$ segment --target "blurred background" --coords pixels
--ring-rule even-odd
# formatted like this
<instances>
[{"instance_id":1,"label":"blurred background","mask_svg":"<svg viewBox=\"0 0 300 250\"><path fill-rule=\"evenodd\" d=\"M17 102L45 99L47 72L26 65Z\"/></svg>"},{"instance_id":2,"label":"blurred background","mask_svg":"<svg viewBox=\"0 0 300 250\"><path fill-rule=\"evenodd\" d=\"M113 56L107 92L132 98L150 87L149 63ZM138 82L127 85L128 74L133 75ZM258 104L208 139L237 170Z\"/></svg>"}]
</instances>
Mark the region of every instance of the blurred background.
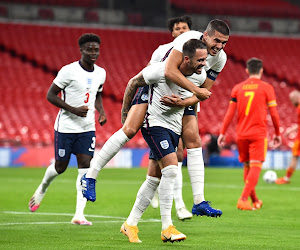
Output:
<instances>
[{"instance_id":1,"label":"blurred background","mask_svg":"<svg viewBox=\"0 0 300 250\"><path fill-rule=\"evenodd\" d=\"M288 98L289 92L300 87L299 73L300 43L300 1L296 0L184 0L70 0L14 0L6 1L0 0L0 125L0 166L48 166L54 155L53 141L54 137L53 126L58 110L45 99L47 91L60 68L68 63L81 59L77 42L81 34L91 32L98 34L102 39L100 55L97 64L106 70L107 76L103 94L103 103L108 119L106 126L96 125L97 145L99 149L111 135L121 127L120 116L123 94L128 80L146 66L150 59L152 52L161 44L174 40L166 27L168 18L184 15L192 16L193 23L192 29L204 31L210 20L218 18L226 21L231 30L230 39L225 48L228 58L225 68L218 77L212 91L212 98L202 103L199 119L199 131L203 140L207 166L239 166L235 144L235 124L231 125L227 133L228 147L221 152L216 146L216 141L228 104L232 87L247 78L245 71L245 63L252 56L261 58L264 63L264 74L263 79L274 86L277 97L278 109L281 121L281 133L297 122L297 115ZM147 145L139 132L115 158L109 165L131 167L147 165ZM283 144L279 151L268 151L266 168L284 168L288 163L291 149L296 133L283 138ZM269 116L269 139L273 137L274 130ZM72 159L69 165L77 165Z\"/></svg>"}]
</instances>

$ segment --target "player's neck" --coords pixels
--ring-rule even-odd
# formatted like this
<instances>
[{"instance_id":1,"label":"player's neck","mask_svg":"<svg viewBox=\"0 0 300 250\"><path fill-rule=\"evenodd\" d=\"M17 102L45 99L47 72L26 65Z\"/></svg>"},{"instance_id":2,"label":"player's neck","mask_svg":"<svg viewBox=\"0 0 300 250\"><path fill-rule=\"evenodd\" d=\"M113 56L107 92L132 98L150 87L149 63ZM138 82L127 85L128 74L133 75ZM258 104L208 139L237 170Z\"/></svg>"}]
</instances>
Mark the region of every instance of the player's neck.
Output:
<instances>
[{"instance_id":1,"label":"player's neck","mask_svg":"<svg viewBox=\"0 0 300 250\"><path fill-rule=\"evenodd\" d=\"M249 78L261 79L261 75L250 75Z\"/></svg>"},{"instance_id":2,"label":"player's neck","mask_svg":"<svg viewBox=\"0 0 300 250\"><path fill-rule=\"evenodd\" d=\"M194 73L193 70L192 70L186 66L188 65L184 63L182 63L179 68L179 69L184 76L189 76L193 74Z\"/></svg>"},{"instance_id":3,"label":"player's neck","mask_svg":"<svg viewBox=\"0 0 300 250\"><path fill-rule=\"evenodd\" d=\"M82 68L87 71L92 72L94 69L94 64L89 64L85 62L85 61L81 59L80 61L79 59L79 63Z\"/></svg>"}]
</instances>

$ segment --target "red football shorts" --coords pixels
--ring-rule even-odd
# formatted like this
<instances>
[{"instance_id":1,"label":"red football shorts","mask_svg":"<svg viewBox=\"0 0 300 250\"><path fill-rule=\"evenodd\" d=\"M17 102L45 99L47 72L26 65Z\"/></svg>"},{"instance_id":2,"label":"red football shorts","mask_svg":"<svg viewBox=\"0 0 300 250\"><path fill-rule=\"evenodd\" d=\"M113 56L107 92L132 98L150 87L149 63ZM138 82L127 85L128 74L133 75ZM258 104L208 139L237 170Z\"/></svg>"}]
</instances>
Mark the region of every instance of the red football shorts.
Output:
<instances>
[{"instance_id":1,"label":"red football shorts","mask_svg":"<svg viewBox=\"0 0 300 250\"><path fill-rule=\"evenodd\" d=\"M300 156L300 143L299 139L295 139L293 149L292 147L292 152L293 156Z\"/></svg>"},{"instance_id":2,"label":"red football shorts","mask_svg":"<svg viewBox=\"0 0 300 250\"><path fill-rule=\"evenodd\" d=\"M239 161L242 162L256 161L260 161L264 162L265 161L265 157L266 155L268 142L266 138L262 138L260 139L239 139L238 138L237 143L239 154Z\"/></svg>"}]
</instances>

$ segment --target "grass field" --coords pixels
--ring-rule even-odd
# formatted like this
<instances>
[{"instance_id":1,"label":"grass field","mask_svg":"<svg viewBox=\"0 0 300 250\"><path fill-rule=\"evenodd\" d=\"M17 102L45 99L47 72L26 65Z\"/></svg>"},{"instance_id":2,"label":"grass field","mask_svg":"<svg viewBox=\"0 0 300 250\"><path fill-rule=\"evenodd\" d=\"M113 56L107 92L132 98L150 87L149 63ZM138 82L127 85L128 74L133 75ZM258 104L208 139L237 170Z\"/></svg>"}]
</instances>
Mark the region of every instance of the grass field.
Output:
<instances>
[{"instance_id":1,"label":"grass field","mask_svg":"<svg viewBox=\"0 0 300 250\"><path fill-rule=\"evenodd\" d=\"M187 239L183 242L175 243L163 243L160 239L160 231L161 227L159 209L148 208L139 224L139 237L143 242L139 244L130 243L126 237L119 233L120 227L127 217L134 202L139 187L146 177L146 169L104 169L99 176L97 186L97 199L95 203L88 202L85 212L87 218L94 223L89 227L71 225L70 221L75 210L75 182L77 174L77 169L69 169L52 183L38 211L31 214L28 209L28 201L43 177L45 169L2 168L0 172L0 249L165 249L296 249L300 249L300 224L299 220L300 212L300 175L297 171L293 177L291 184L282 186L263 183L261 178L258 184L257 191L259 197L264 203L262 209L254 211L240 211L235 206L243 188L242 175L242 169L206 168L205 198L212 201L213 207L220 208L223 212L222 218L195 217L187 221L178 221L173 207L173 223L179 230L187 235ZM190 210L192 206L192 192L186 168L183 169L184 183L183 192L186 205ZM285 171L277 171L280 176Z\"/></svg>"}]
</instances>

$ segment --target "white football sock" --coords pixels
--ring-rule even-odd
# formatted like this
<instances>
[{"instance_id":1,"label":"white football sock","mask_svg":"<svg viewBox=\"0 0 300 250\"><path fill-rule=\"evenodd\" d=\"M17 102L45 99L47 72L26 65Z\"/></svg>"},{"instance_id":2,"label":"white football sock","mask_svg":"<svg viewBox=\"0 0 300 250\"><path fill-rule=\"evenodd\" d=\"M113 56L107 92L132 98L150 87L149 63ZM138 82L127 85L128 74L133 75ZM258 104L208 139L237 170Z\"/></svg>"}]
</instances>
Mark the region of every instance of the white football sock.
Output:
<instances>
[{"instance_id":1,"label":"white football sock","mask_svg":"<svg viewBox=\"0 0 300 250\"><path fill-rule=\"evenodd\" d=\"M47 189L53 180L59 175L56 170L55 167L55 163L52 163L52 164L47 167L49 168L47 168L44 176L41 183L38 188L36 192L43 193L45 193Z\"/></svg>"},{"instance_id":2,"label":"white football sock","mask_svg":"<svg viewBox=\"0 0 300 250\"><path fill-rule=\"evenodd\" d=\"M178 162L178 171L177 176L175 180L174 187L174 199L176 210L181 208L186 206L183 200L182 193L182 182L183 184L182 175L182 162Z\"/></svg>"},{"instance_id":3,"label":"white football sock","mask_svg":"<svg viewBox=\"0 0 300 250\"><path fill-rule=\"evenodd\" d=\"M86 175L87 178L91 178L96 179L99 173L104 166L117 154L124 144L130 140L126 135L122 129L120 129L111 136L106 142L101 149L99 153L95 156L94 157L91 162L90 167Z\"/></svg>"},{"instance_id":4,"label":"white football sock","mask_svg":"<svg viewBox=\"0 0 300 250\"><path fill-rule=\"evenodd\" d=\"M129 216L126 221L128 225L133 226L137 226L138 223L142 215L145 211L149 205L154 196L155 193L160 182L160 179L156 177L149 176L147 175L146 179L144 182L141 186L137 194L136 200L132 209Z\"/></svg>"},{"instance_id":5,"label":"white football sock","mask_svg":"<svg viewBox=\"0 0 300 250\"><path fill-rule=\"evenodd\" d=\"M204 195L204 164L202 151L202 147L199 148L187 149L187 162L188 172L190 177L192 188L193 195L194 199L194 204L198 204L205 200Z\"/></svg>"},{"instance_id":6,"label":"white football sock","mask_svg":"<svg viewBox=\"0 0 300 250\"><path fill-rule=\"evenodd\" d=\"M76 182L77 198L76 204L76 208L75 217L78 219L84 219L84 211L87 201L88 200L84 197L83 196L82 191L82 187L80 182L82 177L88 170L87 168L80 168L82 169L78 169L78 174Z\"/></svg>"},{"instance_id":7,"label":"white football sock","mask_svg":"<svg viewBox=\"0 0 300 250\"><path fill-rule=\"evenodd\" d=\"M171 212L173 201L173 194L175 178L176 178L178 170L178 166L174 165L169 165L161 170L162 175L159 187L159 193L160 209L162 224L162 230L168 229L167 228L171 225L173 225L171 217Z\"/></svg>"}]
</instances>

